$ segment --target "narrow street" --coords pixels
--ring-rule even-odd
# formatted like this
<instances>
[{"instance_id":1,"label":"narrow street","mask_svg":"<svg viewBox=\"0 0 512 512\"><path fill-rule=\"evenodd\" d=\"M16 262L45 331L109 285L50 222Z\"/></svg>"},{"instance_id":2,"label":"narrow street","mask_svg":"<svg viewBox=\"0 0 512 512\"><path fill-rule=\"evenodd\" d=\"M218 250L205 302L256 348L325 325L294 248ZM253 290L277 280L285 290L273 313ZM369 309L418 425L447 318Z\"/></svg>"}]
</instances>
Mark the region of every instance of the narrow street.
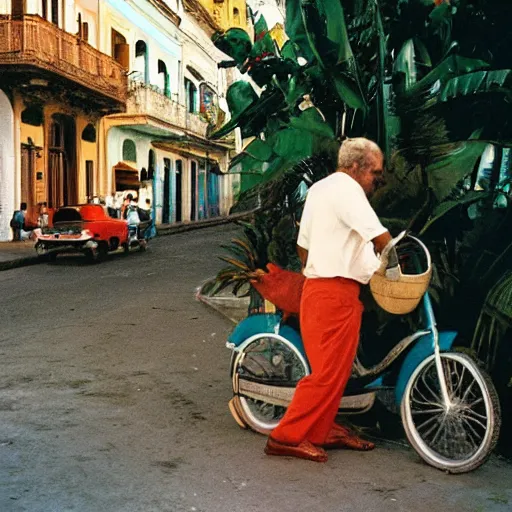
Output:
<instances>
[{"instance_id":1,"label":"narrow street","mask_svg":"<svg viewBox=\"0 0 512 512\"><path fill-rule=\"evenodd\" d=\"M373 453L331 452L327 465L263 455L264 437L239 428L229 414L230 384L228 373L230 355L224 341L233 324L194 299L194 288L221 268L219 245L235 233L233 227L221 227L154 239L147 253L116 254L100 265L88 265L79 257L58 258L58 262L0 272L0 463L0 512L195 511L212 512L391 511L507 511L512 507L512 465L496 458L474 473L452 477L425 465L406 444L381 442Z\"/></svg>"}]
</instances>

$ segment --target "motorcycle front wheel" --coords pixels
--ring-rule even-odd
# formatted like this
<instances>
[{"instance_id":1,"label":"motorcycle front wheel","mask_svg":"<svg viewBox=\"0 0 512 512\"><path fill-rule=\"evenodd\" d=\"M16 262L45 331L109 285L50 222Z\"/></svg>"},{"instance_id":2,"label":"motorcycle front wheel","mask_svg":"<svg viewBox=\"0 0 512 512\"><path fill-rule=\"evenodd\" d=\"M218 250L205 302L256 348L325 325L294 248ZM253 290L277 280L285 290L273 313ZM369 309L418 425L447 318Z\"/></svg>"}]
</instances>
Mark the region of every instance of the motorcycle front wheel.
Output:
<instances>
[{"instance_id":1,"label":"motorcycle front wheel","mask_svg":"<svg viewBox=\"0 0 512 512\"><path fill-rule=\"evenodd\" d=\"M484 463L491 453L497 442L501 423L501 414L497 394L490 378L471 358L463 353L441 353L441 359L451 404L445 405L441 392L434 355L428 358L420 364L408 381L401 406L401 413L404 430L411 445L428 464L450 473L462 473L472 471Z\"/></svg>"},{"instance_id":2,"label":"motorcycle front wheel","mask_svg":"<svg viewBox=\"0 0 512 512\"><path fill-rule=\"evenodd\" d=\"M235 396L233 400L237 415L236 420L243 423L254 431L267 435L276 427L286 411L286 406L257 399L243 391L239 381L248 382L263 388L275 388L286 389L295 388L300 379L309 374L307 363L302 355L293 344L281 336L272 334L262 334L252 338L245 348L238 352L234 352L231 367L231 374L234 392Z\"/></svg>"}]
</instances>

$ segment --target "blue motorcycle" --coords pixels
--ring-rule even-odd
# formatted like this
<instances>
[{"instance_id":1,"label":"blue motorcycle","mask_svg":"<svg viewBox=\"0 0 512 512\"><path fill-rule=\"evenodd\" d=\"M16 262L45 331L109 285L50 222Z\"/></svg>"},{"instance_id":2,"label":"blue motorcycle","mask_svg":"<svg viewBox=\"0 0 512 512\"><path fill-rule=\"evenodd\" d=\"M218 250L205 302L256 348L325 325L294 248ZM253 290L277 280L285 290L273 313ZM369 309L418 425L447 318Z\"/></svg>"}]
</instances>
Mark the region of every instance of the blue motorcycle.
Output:
<instances>
[{"instance_id":1,"label":"blue motorcycle","mask_svg":"<svg viewBox=\"0 0 512 512\"><path fill-rule=\"evenodd\" d=\"M451 473L464 473L475 469L485 462L497 443L501 421L500 409L496 391L489 377L470 356L454 350L457 333L452 331L438 332L430 295L425 291L420 300L418 312L423 324L421 329L400 340L378 364L368 368L361 363L359 352L354 363L352 375L339 407L339 412L355 414L368 412L374 405L379 396L391 393L395 408L399 411L407 439L416 452L430 465ZM298 329L284 322L282 315L277 312L252 315L241 321L229 336L227 347L233 351L230 371L234 396L229 404L230 411L240 427L268 435L278 424L291 400L298 381L310 373L310 368ZM424 243L408 234L397 249L402 267L404 259L418 269L420 254L430 269L430 255Z\"/></svg>"}]
</instances>

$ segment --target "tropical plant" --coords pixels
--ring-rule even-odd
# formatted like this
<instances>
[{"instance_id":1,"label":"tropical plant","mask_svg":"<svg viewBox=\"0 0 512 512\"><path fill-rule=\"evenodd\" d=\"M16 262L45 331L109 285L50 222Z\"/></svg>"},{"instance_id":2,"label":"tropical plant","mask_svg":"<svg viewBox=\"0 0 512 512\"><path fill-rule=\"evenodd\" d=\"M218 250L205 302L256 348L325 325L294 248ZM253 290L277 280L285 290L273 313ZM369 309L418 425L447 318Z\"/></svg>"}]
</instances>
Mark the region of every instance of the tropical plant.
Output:
<instances>
[{"instance_id":1,"label":"tropical plant","mask_svg":"<svg viewBox=\"0 0 512 512\"><path fill-rule=\"evenodd\" d=\"M216 45L233 58L232 62L262 89L262 94L228 129L239 127L249 144L231 163L231 171L242 175L242 191L235 209L239 211L258 205L263 209L256 220L268 236L266 259L293 269L294 263L293 247L300 214L303 189L332 170L333 155L343 137L366 136L377 141L384 150L388 168L386 186L373 197L374 207L392 233L407 228L419 234L428 244L435 263L432 293L439 306L441 326L456 328L478 346L478 336L492 333L498 346L511 337L507 329L482 330L484 317L475 333L476 321L491 289L493 303L510 301L512 281L503 277L512 269L512 244L509 146L512 142L512 55L510 51L512 33L508 27L512 6L495 0L290 0L286 2L286 29L289 39L281 49L271 40L263 17L256 22L254 44L236 28L215 36ZM365 305L375 321L365 323L378 332L415 319L397 319L376 312L368 298ZM483 174L482 155L491 146L495 152L489 172ZM222 128L213 137L226 133Z\"/></svg>"}]
</instances>

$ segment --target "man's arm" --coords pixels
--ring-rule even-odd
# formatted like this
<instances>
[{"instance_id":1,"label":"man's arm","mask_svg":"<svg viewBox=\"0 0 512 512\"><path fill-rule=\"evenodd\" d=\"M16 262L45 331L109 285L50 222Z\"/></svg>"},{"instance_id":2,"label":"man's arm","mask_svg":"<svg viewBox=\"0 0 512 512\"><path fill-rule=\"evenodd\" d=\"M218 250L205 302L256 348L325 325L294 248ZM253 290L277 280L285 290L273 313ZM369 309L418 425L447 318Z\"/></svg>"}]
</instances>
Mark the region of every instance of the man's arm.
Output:
<instances>
[{"instance_id":1,"label":"man's arm","mask_svg":"<svg viewBox=\"0 0 512 512\"><path fill-rule=\"evenodd\" d=\"M297 252L302 265L302 269L304 269L306 265L308 256L308 250L305 249L299 245L297 245Z\"/></svg>"},{"instance_id":2,"label":"man's arm","mask_svg":"<svg viewBox=\"0 0 512 512\"><path fill-rule=\"evenodd\" d=\"M390 231L385 231L385 232L378 236L372 239L372 242L374 245L376 253L381 254L384 249L388 243L392 240L392 238L389 232Z\"/></svg>"}]
</instances>

